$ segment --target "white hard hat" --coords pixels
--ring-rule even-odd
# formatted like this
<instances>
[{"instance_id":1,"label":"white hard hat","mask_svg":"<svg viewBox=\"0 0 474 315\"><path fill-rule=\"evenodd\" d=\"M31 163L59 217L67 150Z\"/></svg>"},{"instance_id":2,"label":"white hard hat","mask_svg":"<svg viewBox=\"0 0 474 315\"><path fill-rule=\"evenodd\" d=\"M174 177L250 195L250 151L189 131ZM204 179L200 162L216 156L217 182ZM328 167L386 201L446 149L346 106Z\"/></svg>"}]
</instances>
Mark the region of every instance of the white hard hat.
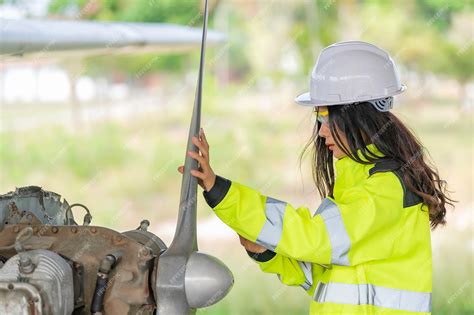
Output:
<instances>
[{"instance_id":1,"label":"white hard hat","mask_svg":"<svg viewBox=\"0 0 474 315\"><path fill-rule=\"evenodd\" d=\"M398 71L394 62L387 52L372 44L361 41L346 41L333 44L323 49L320 54L311 74L310 91L299 95L295 100L298 104L306 106L325 106L354 103L368 101L381 111L386 111L392 107L392 96L406 91L406 86L400 83Z\"/></svg>"}]
</instances>

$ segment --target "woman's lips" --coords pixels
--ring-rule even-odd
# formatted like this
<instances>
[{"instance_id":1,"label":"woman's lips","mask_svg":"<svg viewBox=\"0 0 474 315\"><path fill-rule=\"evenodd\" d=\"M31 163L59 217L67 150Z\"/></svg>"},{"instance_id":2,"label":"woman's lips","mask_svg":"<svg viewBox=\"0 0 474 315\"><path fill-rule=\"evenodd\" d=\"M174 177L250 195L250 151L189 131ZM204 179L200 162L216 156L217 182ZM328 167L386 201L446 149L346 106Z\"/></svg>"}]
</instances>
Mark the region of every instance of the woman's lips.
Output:
<instances>
[{"instance_id":1,"label":"woman's lips","mask_svg":"<svg viewBox=\"0 0 474 315\"><path fill-rule=\"evenodd\" d=\"M328 148L329 150L333 150L334 145L333 144L329 144L331 145L328 145Z\"/></svg>"}]
</instances>

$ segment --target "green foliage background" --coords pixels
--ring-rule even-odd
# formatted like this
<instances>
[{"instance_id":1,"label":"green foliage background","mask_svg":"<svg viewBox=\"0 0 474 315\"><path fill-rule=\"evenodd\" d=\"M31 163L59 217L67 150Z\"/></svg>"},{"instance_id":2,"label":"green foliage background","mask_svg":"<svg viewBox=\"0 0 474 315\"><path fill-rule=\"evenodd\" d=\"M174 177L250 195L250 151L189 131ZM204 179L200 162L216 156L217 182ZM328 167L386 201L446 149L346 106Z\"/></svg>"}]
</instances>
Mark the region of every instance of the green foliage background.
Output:
<instances>
[{"instance_id":1,"label":"green foliage background","mask_svg":"<svg viewBox=\"0 0 474 315\"><path fill-rule=\"evenodd\" d=\"M321 48L340 40L359 39L376 43L390 52L406 76L416 76L421 83L415 88L409 87L406 97L397 98L394 112L414 130L428 150L459 203L457 209L448 211L448 225L433 232L433 314L474 314L472 279L472 230L462 224L472 224L472 178L472 112L461 105L467 100L468 85L472 84L474 52L473 38L474 0L354 1L211 0L210 27L225 32L229 43L208 50L204 88L202 124L212 147L212 165L217 174L259 189L265 194L315 208L319 203L310 176L308 159L302 172L298 169L297 158L312 129L311 113L291 103L294 96L306 89L308 74ZM0 131L0 190L7 192L17 187L35 184L62 194L68 201L85 203L92 211L94 224L107 226L121 231L135 228L141 219L150 219L153 233L163 236L165 223L175 223L181 177L176 168L183 163L199 54L197 49L191 52L161 55L152 54L93 57L82 61L86 75L120 81L138 88L149 85L148 80L159 77L159 84L153 84L152 98L156 99L157 107L152 113L124 119L87 122L78 127L61 121L70 114L70 104L19 104L1 107L1 126L8 126L32 117L37 121L46 121L51 114L61 118L55 123L48 123L32 129ZM236 281L233 290L221 303L197 312L204 314L308 314L309 298L301 289L282 286L275 276L262 273L243 251L237 241L207 240L200 237L200 248L222 259L233 271ZM202 20L200 0L51 0L49 10L51 18L87 19L104 21L159 22L201 27ZM460 89L457 96L430 88L433 75L438 79L453 80ZM213 216L199 190L198 213L200 221L212 220ZM82 104L84 110L117 105L113 99L102 104L92 103ZM281 67L285 56L292 56L295 66ZM138 106L142 100L136 95L127 101L132 106ZM21 4L23 0L0 0L0 3ZM144 68L147 72L138 78Z\"/></svg>"}]
</instances>

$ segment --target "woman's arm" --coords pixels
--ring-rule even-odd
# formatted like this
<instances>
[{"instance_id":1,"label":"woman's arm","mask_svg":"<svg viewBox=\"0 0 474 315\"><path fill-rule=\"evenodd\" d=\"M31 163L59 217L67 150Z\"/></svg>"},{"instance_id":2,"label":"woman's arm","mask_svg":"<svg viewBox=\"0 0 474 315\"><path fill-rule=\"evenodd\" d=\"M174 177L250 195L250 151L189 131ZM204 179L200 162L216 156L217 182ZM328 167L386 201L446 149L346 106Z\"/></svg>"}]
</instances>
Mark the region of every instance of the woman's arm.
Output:
<instances>
[{"instance_id":1,"label":"woman's arm","mask_svg":"<svg viewBox=\"0 0 474 315\"><path fill-rule=\"evenodd\" d=\"M249 256L258 264L260 269L265 272L276 274L282 283L291 286L300 286L305 289L308 294L312 295L314 288L325 269L321 266L287 257L269 250L261 251L260 246L246 239L239 235L241 243L246 249ZM230 180L217 175L214 185L210 191L204 191L203 194L209 206L214 207L221 202L226 195L232 183Z\"/></svg>"},{"instance_id":2,"label":"woman's arm","mask_svg":"<svg viewBox=\"0 0 474 315\"><path fill-rule=\"evenodd\" d=\"M381 187L390 186L390 192L396 191L400 185L397 178L392 173L378 173L373 175L362 184L347 190L338 201L331 198L326 198L313 216L308 208L303 206L297 208L283 201L263 195L258 191L240 183L217 176L213 190L203 193L208 203L221 220L243 237L283 256L299 261L320 264L355 265L366 261L383 259L392 255L395 241L402 231L401 220L402 216L401 205L402 191L398 194L388 195L383 198L384 205L379 204L373 197Z\"/></svg>"}]
</instances>

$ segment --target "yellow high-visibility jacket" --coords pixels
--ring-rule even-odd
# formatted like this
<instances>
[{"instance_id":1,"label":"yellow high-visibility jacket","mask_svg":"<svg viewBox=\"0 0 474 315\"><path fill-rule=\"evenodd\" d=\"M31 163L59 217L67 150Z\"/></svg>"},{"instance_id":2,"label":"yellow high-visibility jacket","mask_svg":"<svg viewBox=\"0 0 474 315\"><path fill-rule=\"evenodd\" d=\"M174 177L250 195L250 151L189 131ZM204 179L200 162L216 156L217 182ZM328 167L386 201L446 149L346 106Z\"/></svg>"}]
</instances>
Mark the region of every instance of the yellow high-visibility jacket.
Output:
<instances>
[{"instance_id":1,"label":"yellow high-visibility jacket","mask_svg":"<svg viewBox=\"0 0 474 315\"><path fill-rule=\"evenodd\" d=\"M375 164L365 165L357 162L348 157L343 157L335 162L336 177L333 197L326 197L314 213L305 206L296 208L287 202L263 195L258 191L237 182L218 176L212 190L202 192L207 202L222 221L243 237L265 247L267 251L261 254L250 254L264 272L277 274L281 282L287 285L300 286L311 296L310 314L431 314L432 270L432 255L428 209L420 197L408 190L402 179L400 171L410 165L401 165L394 160L385 158ZM384 155L371 143L367 148L379 155Z\"/></svg>"}]
</instances>

